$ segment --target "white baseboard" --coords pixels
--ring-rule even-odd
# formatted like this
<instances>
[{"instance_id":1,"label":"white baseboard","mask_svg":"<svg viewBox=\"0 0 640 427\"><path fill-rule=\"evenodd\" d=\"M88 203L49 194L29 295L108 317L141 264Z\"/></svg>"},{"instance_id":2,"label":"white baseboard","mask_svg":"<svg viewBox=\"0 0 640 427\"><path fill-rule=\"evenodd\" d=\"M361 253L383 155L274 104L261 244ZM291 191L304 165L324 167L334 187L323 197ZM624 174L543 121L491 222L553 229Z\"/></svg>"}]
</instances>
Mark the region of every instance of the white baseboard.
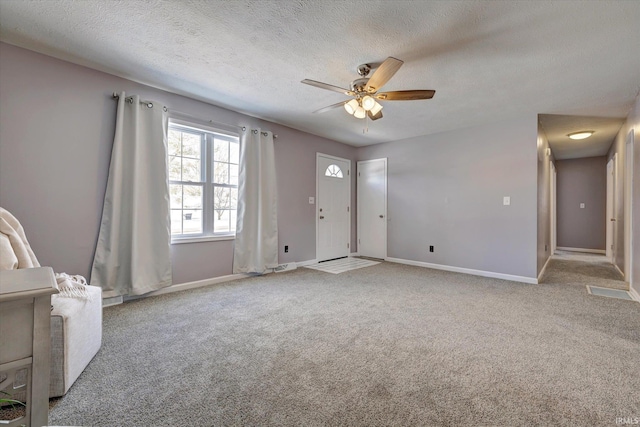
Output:
<instances>
[{"instance_id":1,"label":"white baseboard","mask_svg":"<svg viewBox=\"0 0 640 427\"><path fill-rule=\"evenodd\" d=\"M393 258L387 257L385 261L422 267L453 272L455 272L485 277L494 278L525 283L534 284L538 284L538 279L531 277L513 275L487 271L471 269L459 267L438 264L434 264L425 262Z\"/></svg>"},{"instance_id":2,"label":"white baseboard","mask_svg":"<svg viewBox=\"0 0 640 427\"><path fill-rule=\"evenodd\" d=\"M549 256L546 261L537 278L537 283L540 283L540 281L545 272L548 265L551 259L551 257Z\"/></svg>"},{"instance_id":3,"label":"white baseboard","mask_svg":"<svg viewBox=\"0 0 640 427\"><path fill-rule=\"evenodd\" d=\"M123 301L126 301L155 296L192 289L198 288L245 278L252 276L249 274L232 274L223 276L179 284L175 284L144 295L134 296L125 296Z\"/></svg>"},{"instance_id":4,"label":"white baseboard","mask_svg":"<svg viewBox=\"0 0 640 427\"><path fill-rule=\"evenodd\" d=\"M559 247L559 246L555 248L558 250L573 252L590 253L601 254L606 254L606 250L594 249L579 248L567 247Z\"/></svg>"},{"instance_id":5,"label":"white baseboard","mask_svg":"<svg viewBox=\"0 0 640 427\"><path fill-rule=\"evenodd\" d=\"M295 270L297 269L297 263L295 262L289 262L285 263L282 263L278 265L278 266L268 273L282 273Z\"/></svg>"},{"instance_id":6,"label":"white baseboard","mask_svg":"<svg viewBox=\"0 0 640 427\"><path fill-rule=\"evenodd\" d=\"M171 293L208 286L240 279L255 276L252 274L232 274L223 276L178 284L175 284L144 295L107 298L103 299L103 307L120 304L120 303L132 300ZM303 266L317 263L316 259L298 262L294 262L298 266ZM119 301L114 300L119 299Z\"/></svg>"},{"instance_id":7,"label":"white baseboard","mask_svg":"<svg viewBox=\"0 0 640 427\"><path fill-rule=\"evenodd\" d=\"M640 295L635 289L630 286L628 292L632 299L633 298L636 302L640 303Z\"/></svg>"},{"instance_id":8,"label":"white baseboard","mask_svg":"<svg viewBox=\"0 0 640 427\"><path fill-rule=\"evenodd\" d=\"M623 278L627 279L626 278L624 274L620 268L614 263L612 264L616 269L623 277Z\"/></svg>"},{"instance_id":9,"label":"white baseboard","mask_svg":"<svg viewBox=\"0 0 640 427\"><path fill-rule=\"evenodd\" d=\"M108 307L118 305L123 303L123 297L121 296L116 296L114 297L107 297L102 299L102 307Z\"/></svg>"}]
</instances>

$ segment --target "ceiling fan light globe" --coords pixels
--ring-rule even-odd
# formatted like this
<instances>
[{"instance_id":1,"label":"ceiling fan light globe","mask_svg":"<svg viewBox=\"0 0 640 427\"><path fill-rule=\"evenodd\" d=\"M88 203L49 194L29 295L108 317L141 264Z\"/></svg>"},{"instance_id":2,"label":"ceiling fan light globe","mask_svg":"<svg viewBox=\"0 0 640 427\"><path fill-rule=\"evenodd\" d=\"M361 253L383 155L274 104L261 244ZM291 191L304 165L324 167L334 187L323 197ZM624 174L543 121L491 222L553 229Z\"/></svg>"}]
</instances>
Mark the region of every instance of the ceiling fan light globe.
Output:
<instances>
[{"instance_id":1,"label":"ceiling fan light globe","mask_svg":"<svg viewBox=\"0 0 640 427\"><path fill-rule=\"evenodd\" d=\"M354 116L357 118L361 119L365 118L366 114L366 112L364 108L360 106L359 106L355 109Z\"/></svg>"},{"instance_id":2,"label":"ceiling fan light globe","mask_svg":"<svg viewBox=\"0 0 640 427\"><path fill-rule=\"evenodd\" d=\"M358 107L359 107L358 103L356 99L352 99L352 100L348 102L345 104L344 105L345 110L350 114L353 115Z\"/></svg>"},{"instance_id":3,"label":"ceiling fan light globe","mask_svg":"<svg viewBox=\"0 0 640 427\"><path fill-rule=\"evenodd\" d=\"M362 107L363 107L365 111L369 111L375 106L376 102L371 96L367 95L362 98Z\"/></svg>"},{"instance_id":4,"label":"ceiling fan light globe","mask_svg":"<svg viewBox=\"0 0 640 427\"><path fill-rule=\"evenodd\" d=\"M374 100L374 104L372 108L369 110L372 115L374 116L376 115L382 110L383 106L379 103Z\"/></svg>"}]
</instances>

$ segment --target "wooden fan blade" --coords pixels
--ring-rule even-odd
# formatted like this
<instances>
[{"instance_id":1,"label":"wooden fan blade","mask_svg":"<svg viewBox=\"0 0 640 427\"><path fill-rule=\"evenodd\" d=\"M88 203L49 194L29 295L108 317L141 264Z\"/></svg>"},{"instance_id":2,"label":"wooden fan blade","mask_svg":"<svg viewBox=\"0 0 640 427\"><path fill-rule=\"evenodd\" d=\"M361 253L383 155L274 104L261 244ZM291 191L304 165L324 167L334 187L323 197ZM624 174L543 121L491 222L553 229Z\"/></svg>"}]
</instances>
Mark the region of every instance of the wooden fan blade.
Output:
<instances>
[{"instance_id":1,"label":"wooden fan blade","mask_svg":"<svg viewBox=\"0 0 640 427\"><path fill-rule=\"evenodd\" d=\"M305 79L300 82L302 83L317 87L319 88L328 90L345 94L345 95L354 96L355 94L353 91L332 85L308 79Z\"/></svg>"},{"instance_id":2,"label":"wooden fan blade","mask_svg":"<svg viewBox=\"0 0 640 427\"><path fill-rule=\"evenodd\" d=\"M403 61L392 57L388 57L376 70L371 77L368 82L365 88L368 92L372 93L378 91L382 86L388 82L403 64Z\"/></svg>"},{"instance_id":3,"label":"wooden fan blade","mask_svg":"<svg viewBox=\"0 0 640 427\"><path fill-rule=\"evenodd\" d=\"M375 115L374 115L370 112L372 111L367 111L367 114L369 118L373 121L377 120L383 117L382 110L381 110Z\"/></svg>"},{"instance_id":4,"label":"wooden fan blade","mask_svg":"<svg viewBox=\"0 0 640 427\"><path fill-rule=\"evenodd\" d=\"M376 99L383 100L389 100L393 101L398 100L415 100L432 99L435 93L435 90L407 90L403 91L391 91L387 92L379 93L374 96Z\"/></svg>"},{"instance_id":5,"label":"wooden fan blade","mask_svg":"<svg viewBox=\"0 0 640 427\"><path fill-rule=\"evenodd\" d=\"M350 101L351 100L347 100L319 109L312 112L315 113L323 113L329 111L333 109L338 108L345 105L346 103Z\"/></svg>"}]
</instances>

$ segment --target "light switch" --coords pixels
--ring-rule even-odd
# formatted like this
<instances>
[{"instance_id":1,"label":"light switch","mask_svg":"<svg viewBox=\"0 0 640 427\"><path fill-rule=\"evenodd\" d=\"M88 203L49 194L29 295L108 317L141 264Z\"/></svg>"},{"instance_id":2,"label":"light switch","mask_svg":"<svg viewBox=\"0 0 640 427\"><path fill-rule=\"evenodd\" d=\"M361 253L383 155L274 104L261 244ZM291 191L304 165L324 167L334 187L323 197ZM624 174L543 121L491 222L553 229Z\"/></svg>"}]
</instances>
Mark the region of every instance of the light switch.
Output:
<instances>
[{"instance_id":1,"label":"light switch","mask_svg":"<svg viewBox=\"0 0 640 427\"><path fill-rule=\"evenodd\" d=\"M313 197L309 197L309 204L313 205L315 202L315 198Z\"/></svg>"},{"instance_id":2,"label":"light switch","mask_svg":"<svg viewBox=\"0 0 640 427\"><path fill-rule=\"evenodd\" d=\"M585 203L580 203L580 208L583 209L585 208Z\"/></svg>"},{"instance_id":3,"label":"light switch","mask_svg":"<svg viewBox=\"0 0 640 427\"><path fill-rule=\"evenodd\" d=\"M507 206L510 205L510 196L504 196L503 199L503 205Z\"/></svg>"}]
</instances>

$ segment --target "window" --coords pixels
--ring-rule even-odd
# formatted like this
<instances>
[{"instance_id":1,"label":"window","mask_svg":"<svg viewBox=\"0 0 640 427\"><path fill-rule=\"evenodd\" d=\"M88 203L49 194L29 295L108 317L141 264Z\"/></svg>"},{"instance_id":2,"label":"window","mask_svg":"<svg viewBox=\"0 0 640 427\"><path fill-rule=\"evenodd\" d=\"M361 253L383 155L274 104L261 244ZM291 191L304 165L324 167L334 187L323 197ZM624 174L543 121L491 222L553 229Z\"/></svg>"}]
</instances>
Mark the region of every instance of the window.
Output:
<instances>
[{"instance_id":1,"label":"window","mask_svg":"<svg viewBox=\"0 0 640 427\"><path fill-rule=\"evenodd\" d=\"M204 128L181 121L171 120L168 129L168 171L170 188L171 232L174 241L204 238L230 237L235 235L239 157L239 143L238 136Z\"/></svg>"},{"instance_id":2,"label":"window","mask_svg":"<svg viewBox=\"0 0 640 427\"><path fill-rule=\"evenodd\" d=\"M343 178L343 173L339 166L335 164L330 164L327 168L325 172L325 176L333 177L338 178Z\"/></svg>"}]
</instances>

